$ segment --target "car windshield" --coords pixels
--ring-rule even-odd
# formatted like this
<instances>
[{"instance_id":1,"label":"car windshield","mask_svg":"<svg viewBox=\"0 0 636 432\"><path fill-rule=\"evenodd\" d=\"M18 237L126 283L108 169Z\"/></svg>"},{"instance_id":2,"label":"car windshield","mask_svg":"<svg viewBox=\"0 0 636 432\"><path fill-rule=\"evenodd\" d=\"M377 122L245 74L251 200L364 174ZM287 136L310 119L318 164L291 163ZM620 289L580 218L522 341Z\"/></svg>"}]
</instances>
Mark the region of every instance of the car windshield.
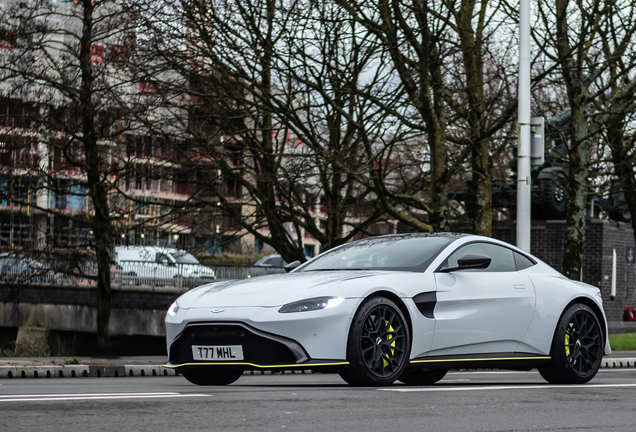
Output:
<instances>
[{"instance_id":1,"label":"car windshield","mask_svg":"<svg viewBox=\"0 0 636 432\"><path fill-rule=\"evenodd\" d=\"M170 252L171 256L174 258L177 263L190 264L199 264L199 262L192 254L185 252Z\"/></svg>"},{"instance_id":2,"label":"car windshield","mask_svg":"<svg viewBox=\"0 0 636 432\"><path fill-rule=\"evenodd\" d=\"M414 236L410 237L404 236L383 236L354 242L326 253L299 269L300 271L355 270L372 270L377 269L392 270L423 271L444 247L456 238L444 236Z\"/></svg>"}]
</instances>

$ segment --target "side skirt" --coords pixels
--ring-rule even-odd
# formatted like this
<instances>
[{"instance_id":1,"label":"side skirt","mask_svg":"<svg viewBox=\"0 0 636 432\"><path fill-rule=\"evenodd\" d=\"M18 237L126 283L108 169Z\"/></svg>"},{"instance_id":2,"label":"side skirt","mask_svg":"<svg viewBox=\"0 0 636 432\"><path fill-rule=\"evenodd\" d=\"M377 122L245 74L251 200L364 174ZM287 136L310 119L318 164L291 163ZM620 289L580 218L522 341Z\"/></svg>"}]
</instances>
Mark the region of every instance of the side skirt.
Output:
<instances>
[{"instance_id":1,"label":"side skirt","mask_svg":"<svg viewBox=\"0 0 636 432\"><path fill-rule=\"evenodd\" d=\"M515 353L498 353L494 354L479 354L459 356L445 356L423 357L417 358L410 361L409 368L415 369L419 368L428 369L442 369L475 368L525 370L529 370L540 366L548 362L551 357L547 356L540 356L535 354Z\"/></svg>"}]
</instances>

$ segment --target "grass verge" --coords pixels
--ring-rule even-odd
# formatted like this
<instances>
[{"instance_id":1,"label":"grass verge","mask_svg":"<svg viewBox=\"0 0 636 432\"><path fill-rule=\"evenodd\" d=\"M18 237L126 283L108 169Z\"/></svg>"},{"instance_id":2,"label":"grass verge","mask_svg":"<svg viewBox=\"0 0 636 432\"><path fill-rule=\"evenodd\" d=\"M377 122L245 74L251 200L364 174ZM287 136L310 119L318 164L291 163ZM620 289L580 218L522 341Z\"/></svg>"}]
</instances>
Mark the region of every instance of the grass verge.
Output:
<instances>
[{"instance_id":1,"label":"grass verge","mask_svg":"<svg viewBox=\"0 0 636 432\"><path fill-rule=\"evenodd\" d=\"M636 350L636 333L623 333L621 334L610 334L609 339L612 350L620 350L618 351L627 350Z\"/></svg>"}]
</instances>

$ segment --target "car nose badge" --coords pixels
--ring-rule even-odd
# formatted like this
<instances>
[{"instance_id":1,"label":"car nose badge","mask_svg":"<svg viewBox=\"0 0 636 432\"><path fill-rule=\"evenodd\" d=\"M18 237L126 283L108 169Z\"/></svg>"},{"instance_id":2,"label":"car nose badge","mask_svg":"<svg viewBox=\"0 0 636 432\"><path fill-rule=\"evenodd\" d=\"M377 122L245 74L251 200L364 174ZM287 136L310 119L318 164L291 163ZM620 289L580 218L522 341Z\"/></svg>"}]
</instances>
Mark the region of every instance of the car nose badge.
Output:
<instances>
[{"instance_id":1,"label":"car nose badge","mask_svg":"<svg viewBox=\"0 0 636 432\"><path fill-rule=\"evenodd\" d=\"M225 311L225 309L214 309L210 311L215 314L220 313Z\"/></svg>"}]
</instances>

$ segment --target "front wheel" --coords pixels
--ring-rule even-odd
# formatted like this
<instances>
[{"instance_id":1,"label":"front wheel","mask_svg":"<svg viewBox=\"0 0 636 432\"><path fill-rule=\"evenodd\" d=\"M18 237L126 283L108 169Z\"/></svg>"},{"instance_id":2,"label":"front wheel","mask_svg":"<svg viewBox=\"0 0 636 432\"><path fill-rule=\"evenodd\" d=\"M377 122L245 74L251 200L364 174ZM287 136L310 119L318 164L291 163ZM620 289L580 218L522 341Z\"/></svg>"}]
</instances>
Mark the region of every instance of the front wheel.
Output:
<instances>
[{"instance_id":1,"label":"front wheel","mask_svg":"<svg viewBox=\"0 0 636 432\"><path fill-rule=\"evenodd\" d=\"M182 375L190 382L197 385L207 386L214 385L227 385L231 384L239 379L244 371L236 369L227 370L229 369L220 369L215 371L208 371L190 370L181 372Z\"/></svg>"},{"instance_id":2,"label":"front wheel","mask_svg":"<svg viewBox=\"0 0 636 432\"><path fill-rule=\"evenodd\" d=\"M589 382L596 374L600 366L603 354L604 344L604 334L596 314L591 308L583 304L574 304L565 311L558 322L554 335L550 353L551 359L548 363L538 368L539 372L546 381L553 384L579 384Z\"/></svg>"},{"instance_id":3,"label":"front wheel","mask_svg":"<svg viewBox=\"0 0 636 432\"><path fill-rule=\"evenodd\" d=\"M401 376L408 362L408 357L411 346L410 332L405 317L397 305L389 299L381 297L376 297L365 301L360 307L354 316L350 330L347 345L347 358L349 365L341 371L340 375L349 384L359 386L389 385Z\"/></svg>"}]
</instances>

